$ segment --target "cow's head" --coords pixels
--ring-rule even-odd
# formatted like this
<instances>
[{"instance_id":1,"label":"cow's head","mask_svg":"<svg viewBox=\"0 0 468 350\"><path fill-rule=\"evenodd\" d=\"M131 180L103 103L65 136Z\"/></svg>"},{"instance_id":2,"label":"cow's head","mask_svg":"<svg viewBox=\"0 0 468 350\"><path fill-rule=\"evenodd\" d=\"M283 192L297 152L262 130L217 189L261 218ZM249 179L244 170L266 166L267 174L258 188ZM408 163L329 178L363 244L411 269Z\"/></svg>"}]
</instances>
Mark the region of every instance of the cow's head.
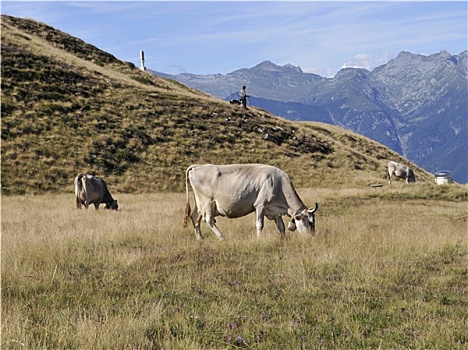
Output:
<instances>
[{"instance_id":1,"label":"cow's head","mask_svg":"<svg viewBox=\"0 0 468 350\"><path fill-rule=\"evenodd\" d=\"M415 183L416 181L415 175L412 169L409 169L408 172L407 182L410 183Z\"/></svg>"},{"instance_id":2,"label":"cow's head","mask_svg":"<svg viewBox=\"0 0 468 350\"><path fill-rule=\"evenodd\" d=\"M118 205L117 200L112 200L114 201L110 203L106 203L106 204L105 208L107 209L116 210L118 209Z\"/></svg>"},{"instance_id":3,"label":"cow's head","mask_svg":"<svg viewBox=\"0 0 468 350\"><path fill-rule=\"evenodd\" d=\"M297 228L300 233L304 235L310 235L315 236L315 219L314 214L318 207L318 203L316 203L314 208L310 209L304 209L301 213L294 215L294 216L288 225L289 230L293 231Z\"/></svg>"}]
</instances>

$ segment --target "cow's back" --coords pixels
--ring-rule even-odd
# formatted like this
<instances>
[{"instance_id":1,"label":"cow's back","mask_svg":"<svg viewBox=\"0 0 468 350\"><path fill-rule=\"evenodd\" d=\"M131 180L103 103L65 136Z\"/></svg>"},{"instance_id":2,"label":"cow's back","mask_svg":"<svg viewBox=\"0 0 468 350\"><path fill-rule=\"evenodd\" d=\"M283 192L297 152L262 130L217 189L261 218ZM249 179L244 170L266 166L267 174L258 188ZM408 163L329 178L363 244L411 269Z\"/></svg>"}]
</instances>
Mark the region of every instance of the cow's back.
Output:
<instances>
[{"instance_id":1,"label":"cow's back","mask_svg":"<svg viewBox=\"0 0 468 350\"><path fill-rule=\"evenodd\" d=\"M274 188L276 180L279 176L278 171L287 176L280 170L271 166L252 164L241 164L219 165L206 164L195 167L189 174L190 181L194 190L198 191L208 196L215 197L223 196L227 193L231 196L238 197L242 197L249 193L258 193L266 182L270 182Z\"/></svg>"},{"instance_id":2,"label":"cow's back","mask_svg":"<svg viewBox=\"0 0 468 350\"><path fill-rule=\"evenodd\" d=\"M106 187L101 178L95 177L91 175L85 175L82 181L83 183L83 187L88 203L96 203L100 202L106 193Z\"/></svg>"},{"instance_id":3,"label":"cow's back","mask_svg":"<svg viewBox=\"0 0 468 350\"><path fill-rule=\"evenodd\" d=\"M277 168L271 166L256 164L246 164L214 165L208 164L204 165L194 166L189 173L189 178L196 197L201 207L205 207L211 203L216 203L216 209L220 215L231 217L238 217L246 215L254 211L256 206L259 202L266 203L277 201L285 202L284 193L282 189L284 180L290 183L289 178L284 172Z\"/></svg>"}]
</instances>

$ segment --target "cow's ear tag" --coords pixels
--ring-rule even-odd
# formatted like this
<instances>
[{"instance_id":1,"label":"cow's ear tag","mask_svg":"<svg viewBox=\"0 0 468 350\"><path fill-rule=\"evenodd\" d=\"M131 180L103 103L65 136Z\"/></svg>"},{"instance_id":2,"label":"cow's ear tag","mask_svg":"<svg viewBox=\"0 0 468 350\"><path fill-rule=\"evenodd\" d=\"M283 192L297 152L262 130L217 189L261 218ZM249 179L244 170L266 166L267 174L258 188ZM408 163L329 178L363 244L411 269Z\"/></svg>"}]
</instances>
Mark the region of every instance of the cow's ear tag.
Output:
<instances>
[{"instance_id":1,"label":"cow's ear tag","mask_svg":"<svg viewBox=\"0 0 468 350\"><path fill-rule=\"evenodd\" d=\"M290 221L288 224L288 230L293 231L297 230L296 229L296 225L294 221Z\"/></svg>"}]
</instances>

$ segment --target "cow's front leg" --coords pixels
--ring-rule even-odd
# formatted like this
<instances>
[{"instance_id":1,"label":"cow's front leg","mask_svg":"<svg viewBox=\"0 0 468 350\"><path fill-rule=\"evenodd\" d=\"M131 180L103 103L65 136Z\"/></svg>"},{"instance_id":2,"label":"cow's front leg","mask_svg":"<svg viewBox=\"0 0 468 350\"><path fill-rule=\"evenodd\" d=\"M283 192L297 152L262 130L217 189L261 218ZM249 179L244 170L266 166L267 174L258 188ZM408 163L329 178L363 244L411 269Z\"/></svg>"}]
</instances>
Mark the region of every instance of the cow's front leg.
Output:
<instances>
[{"instance_id":1,"label":"cow's front leg","mask_svg":"<svg viewBox=\"0 0 468 350\"><path fill-rule=\"evenodd\" d=\"M275 219L275 222L277 227L280 232L281 238L285 238L285 227L284 222L281 216L277 216Z\"/></svg>"},{"instance_id":2,"label":"cow's front leg","mask_svg":"<svg viewBox=\"0 0 468 350\"><path fill-rule=\"evenodd\" d=\"M94 203L94 206L97 211L99 208L100 203Z\"/></svg>"},{"instance_id":3,"label":"cow's front leg","mask_svg":"<svg viewBox=\"0 0 468 350\"><path fill-rule=\"evenodd\" d=\"M261 237L264 226L264 217L265 211L263 206L258 206L260 207L256 207L256 222L257 234L257 238L259 238Z\"/></svg>"}]
</instances>

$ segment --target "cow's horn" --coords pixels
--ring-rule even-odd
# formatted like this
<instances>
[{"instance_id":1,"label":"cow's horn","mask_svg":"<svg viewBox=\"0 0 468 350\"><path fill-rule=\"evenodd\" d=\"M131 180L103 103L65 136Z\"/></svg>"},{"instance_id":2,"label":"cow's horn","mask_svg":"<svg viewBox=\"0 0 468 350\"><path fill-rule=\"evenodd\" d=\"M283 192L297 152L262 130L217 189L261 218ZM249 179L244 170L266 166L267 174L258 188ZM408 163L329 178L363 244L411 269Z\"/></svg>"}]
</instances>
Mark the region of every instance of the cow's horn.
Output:
<instances>
[{"instance_id":1,"label":"cow's horn","mask_svg":"<svg viewBox=\"0 0 468 350\"><path fill-rule=\"evenodd\" d=\"M318 208L318 203L315 203L315 207L313 209L309 209L308 212L310 213L314 213Z\"/></svg>"}]
</instances>

